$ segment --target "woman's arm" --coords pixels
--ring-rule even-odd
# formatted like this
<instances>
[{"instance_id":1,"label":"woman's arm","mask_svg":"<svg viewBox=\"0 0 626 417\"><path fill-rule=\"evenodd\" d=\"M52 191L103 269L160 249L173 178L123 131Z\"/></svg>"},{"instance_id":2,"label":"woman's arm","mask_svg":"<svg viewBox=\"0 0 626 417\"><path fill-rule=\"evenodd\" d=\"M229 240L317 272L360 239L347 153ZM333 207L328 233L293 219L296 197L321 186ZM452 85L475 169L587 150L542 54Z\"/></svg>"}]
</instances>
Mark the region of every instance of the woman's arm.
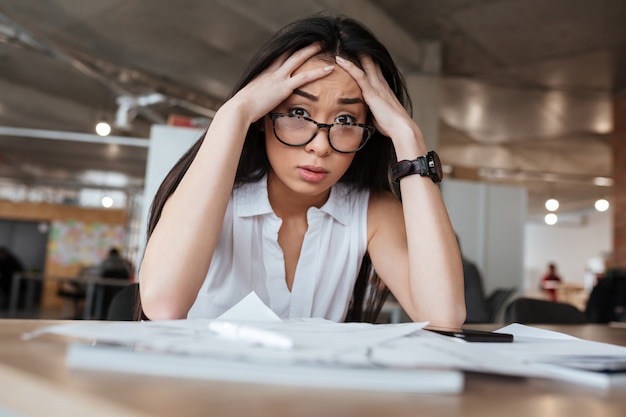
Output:
<instances>
[{"instance_id":1,"label":"woman's arm","mask_svg":"<svg viewBox=\"0 0 626 417\"><path fill-rule=\"evenodd\" d=\"M332 67L322 67L292 75L305 61L319 51L319 45L311 45L288 56L284 55L243 88L218 110L193 161L174 192L166 202L158 222L147 243L140 270L142 309L150 319L177 319L186 317L206 276L215 249L227 206L232 190L235 176L245 137L251 124L263 117L288 97L295 88L327 75L332 71Z\"/></svg>"},{"instance_id":2,"label":"woman's arm","mask_svg":"<svg viewBox=\"0 0 626 417\"><path fill-rule=\"evenodd\" d=\"M427 177L413 175L402 179L401 184L403 201L401 205L391 193L373 195L370 199L368 215L368 233L369 237L368 250L375 269L408 314L415 321L428 321L432 324L443 327L460 327L465 319L464 289L463 274L458 247L447 213L437 186Z\"/></svg>"},{"instance_id":3,"label":"woman's arm","mask_svg":"<svg viewBox=\"0 0 626 417\"><path fill-rule=\"evenodd\" d=\"M434 325L449 327L459 327L465 320L464 287L462 267L459 249L450 220L438 187L430 178L417 175L411 175L401 179L402 205L390 194L371 196L368 214L368 250L374 267L409 315L414 321L429 321ZM367 56L361 58L363 71L349 62L338 58L336 62L356 80L373 115L377 129L392 140L398 160L412 160L427 153L425 143L419 128L399 102L387 84L378 66Z\"/></svg>"}]
</instances>

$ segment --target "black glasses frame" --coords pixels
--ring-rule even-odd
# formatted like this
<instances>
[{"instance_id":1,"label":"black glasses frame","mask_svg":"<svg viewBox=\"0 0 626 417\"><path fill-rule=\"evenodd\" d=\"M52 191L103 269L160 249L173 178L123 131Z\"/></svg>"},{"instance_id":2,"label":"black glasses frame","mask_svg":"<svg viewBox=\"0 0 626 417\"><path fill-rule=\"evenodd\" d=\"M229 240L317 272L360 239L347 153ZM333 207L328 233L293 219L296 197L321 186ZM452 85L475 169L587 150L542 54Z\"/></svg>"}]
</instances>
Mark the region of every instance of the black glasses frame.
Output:
<instances>
[{"instance_id":1,"label":"black glasses frame","mask_svg":"<svg viewBox=\"0 0 626 417\"><path fill-rule=\"evenodd\" d=\"M329 144L334 151L345 154L356 153L363 148L376 130L374 126L360 123L334 123L328 124L324 123L320 123L308 117L286 113L270 113L269 116L272 121L273 129L275 137L282 143L287 146L296 147L306 146L309 143L316 137L319 129L327 128L327 137ZM292 144L286 142L280 138L276 131L275 120L282 117L295 118L305 120L314 124L317 126L317 131L306 141L300 144ZM364 129L363 136L360 146L356 150L346 151L339 150L334 147L330 137L330 129L334 126L356 126Z\"/></svg>"}]
</instances>

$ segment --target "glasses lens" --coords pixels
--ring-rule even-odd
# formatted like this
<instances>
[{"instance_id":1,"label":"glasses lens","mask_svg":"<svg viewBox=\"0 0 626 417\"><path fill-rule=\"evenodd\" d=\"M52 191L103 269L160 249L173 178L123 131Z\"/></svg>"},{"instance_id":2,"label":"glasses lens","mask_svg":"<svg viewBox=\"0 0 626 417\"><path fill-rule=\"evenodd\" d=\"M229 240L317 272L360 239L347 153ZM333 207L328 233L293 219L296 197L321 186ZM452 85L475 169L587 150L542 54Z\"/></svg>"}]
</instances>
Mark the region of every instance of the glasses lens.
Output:
<instances>
[{"instance_id":1,"label":"glasses lens","mask_svg":"<svg viewBox=\"0 0 626 417\"><path fill-rule=\"evenodd\" d=\"M359 149L366 141L369 135L363 127L354 125L340 125L333 125L330 131L330 140L333 148L341 152L353 152Z\"/></svg>"},{"instance_id":2,"label":"glasses lens","mask_svg":"<svg viewBox=\"0 0 626 417\"><path fill-rule=\"evenodd\" d=\"M283 142L290 145L305 145L317 132L317 127L314 123L300 117L288 116L284 115L276 118L274 122L274 128L276 136Z\"/></svg>"}]
</instances>

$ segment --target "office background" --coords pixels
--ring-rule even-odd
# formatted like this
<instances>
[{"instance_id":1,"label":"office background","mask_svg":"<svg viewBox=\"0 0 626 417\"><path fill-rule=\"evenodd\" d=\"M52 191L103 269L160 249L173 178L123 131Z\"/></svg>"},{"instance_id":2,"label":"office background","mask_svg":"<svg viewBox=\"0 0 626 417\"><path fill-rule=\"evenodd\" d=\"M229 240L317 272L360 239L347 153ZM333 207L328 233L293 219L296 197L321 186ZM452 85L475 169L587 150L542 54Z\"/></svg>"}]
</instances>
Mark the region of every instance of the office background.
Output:
<instances>
[{"instance_id":1,"label":"office background","mask_svg":"<svg viewBox=\"0 0 626 417\"><path fill-rule=\"evenodd\" d=\"M149 179L148 164L153 126L167 125L203 128L226 96L243 63L269 34L295 18L324 10L347 14L365 22L388 47L406 75L414 103L414 116L425 132L430 147L440 152L449 181L442 186L461 237L464 252L483 269L489 289L519 283L520 288L533 289L547 262L556 261L565 280L583 284L590 267L617 250L624 257L624 188L614 182L624 180L624 103L626 31L626 2L621 0L541 0L307 1L212 1L106 0L95 2L76 0L42 1L0 0L0 219L7 222L30 221L48 239L43 267L48 274L71 274L115 244L136 262L140 259ZM544 222L547 198L559 199L558 223L548 227ZM109 136L95 136L93 127L102 120L113 126ZM468 217L463 202L453 203L460 194L473 201L473 217ZM607 212L596 212L594 202L603 197L611 203ZM90 238L71 248L72 230ZM508 227L493 228L497 218ZM505 256L493 250L511 250Z\"/></svg>"}]
</instances>

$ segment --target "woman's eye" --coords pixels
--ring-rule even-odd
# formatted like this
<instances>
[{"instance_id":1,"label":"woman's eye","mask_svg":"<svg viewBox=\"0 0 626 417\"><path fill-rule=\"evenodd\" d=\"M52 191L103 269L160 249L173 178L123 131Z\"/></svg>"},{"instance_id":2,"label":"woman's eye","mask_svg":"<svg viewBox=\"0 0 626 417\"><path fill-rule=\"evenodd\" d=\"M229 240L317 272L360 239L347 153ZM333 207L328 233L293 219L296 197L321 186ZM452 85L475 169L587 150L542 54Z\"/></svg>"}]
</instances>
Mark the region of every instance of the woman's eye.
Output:
<instances>
[{"instance_id":1,"label":"woman's eye","mask_svg":"<svg viewBox=\"0 0 626 417\"><path fill-rule=\"evenodd\" d=\"M309 117L309 115L307 111L301 108L293 108L289 110L289 114L291 114L297 116L305 117Z\"/></svg>"},{"instance_id":2,"label":"woman's eye","mask_svg":"<svg viewBox=\"0 0 626 417\"><path fill-rule=\"evenodd\" d=\"M354 117L347 115L340 115L342 116L338 116L335 120L335 123L342 124L356 123L356 119Z\"/></svg>"}]
</instances>

